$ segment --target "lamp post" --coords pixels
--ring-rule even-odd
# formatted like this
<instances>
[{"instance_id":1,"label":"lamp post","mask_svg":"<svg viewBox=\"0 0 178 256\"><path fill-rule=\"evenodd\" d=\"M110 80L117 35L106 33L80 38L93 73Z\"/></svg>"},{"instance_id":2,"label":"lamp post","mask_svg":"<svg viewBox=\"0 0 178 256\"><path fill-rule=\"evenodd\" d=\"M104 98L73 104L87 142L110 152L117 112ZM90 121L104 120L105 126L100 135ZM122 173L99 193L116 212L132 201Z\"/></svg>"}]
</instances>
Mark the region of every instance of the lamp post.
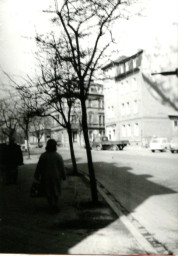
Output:
<instances>
[{"instance_id":1,"label":"lamp post","mask_svg":"<svg viewBox=\"0 0 178 256\"><path fill-rule=\"evenodd\" d=\"M174 71L168 71L156 73L151 73L151 75L155 75L159 74L165 76L172 75L176 75L178 78L178 68Z\"/></svg>"}]
</instances>

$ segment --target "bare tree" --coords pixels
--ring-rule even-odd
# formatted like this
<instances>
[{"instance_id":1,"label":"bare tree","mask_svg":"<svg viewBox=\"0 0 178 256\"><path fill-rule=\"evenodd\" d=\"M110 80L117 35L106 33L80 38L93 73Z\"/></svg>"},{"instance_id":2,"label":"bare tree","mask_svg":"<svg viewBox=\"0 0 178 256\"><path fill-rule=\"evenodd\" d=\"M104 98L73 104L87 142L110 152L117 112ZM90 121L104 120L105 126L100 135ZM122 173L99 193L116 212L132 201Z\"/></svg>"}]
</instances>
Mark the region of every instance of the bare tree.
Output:
<instances>
[{"instance_id":1,"label":"bare tree","mask_svg":"<svg viewBox=\"0 0 178 256\"><path fill-rule=\"evenodd\" d=\"M44 102L46 106L50 106L57 110L62 116L69 135L69 143L71 140L71 127L70 118L73 104L77 98L80 102L82 119L81 120L87 155L91 190L92 201L96 203L98 199L95 175L90 147L88 131L86 103L91 83L97 76L98 71L100 70L103 63L101 60L104 57L113 41L112 30L112 23L118 18L123 16L123 8L120 0L93 0L89 1L81 0L65 0L62 8L58 8L58 1L54 0L55 5L53 10L50 9L45 12L55 15L52 19L54 30L49 32L46 36L37 35L36 40L41 47L40 56L40 69L42 74L36 85L38 96ZM67 104L67 117L63 111L63 104ZM73 146L71 142L71 147Z\"/></svg>"},{"instance_id":2,"label":"bare tree","mask_svg":"<svg viewBox=\"0 0 178 256\"><path fill-rule=\"evenodd\" d=\"M31 121L32 119L35 115L34 111L32 107L31 99L27 97L22 97L20 94L16 97L18 97L18 101L17 105L19 116L19 118L17 120L19 127L23 130L25 137L27 146L27 150L28 158L30 158L30 154L29 139L29 134Z\"/></svg>"},{"instance_id":3,"label":"bare tree","mask_svg":"<svg viewBox=\"0 0 178 256\"><path fill-rule=\"evenodd\" d=\"M116 0L111 1L109 0L99 1L94 0L90 1L78 0L66 0L61 10L58 9L58 1L55 0L55 12L56 16L52 20L59 28L60 37L57 42L56 47L56 55L59 60L65 62L70 63L71 69L70 71L74 76L77 83L78 97L81 103L82 121L82 125L88 161L88 165L90 180L92 201L97 202L98 200L95 175L90 146L88 132L86 101L91 83L101 65L100 60L112 42L112 34L110 29L113 21L114 20L119 17L118 8L122 1ZM57 37L56 32L53 37ZM50 42L47 37L46 41Z\"/></svg>"},{"instance_id":4,"label":"bare tree","mask_svg":"<svg viewBox=\"0 0 178 256\"><path fill-rule=\"evenodd\" d=\"M17 102L12 96L1 100L0 103L0 119L1 131L2 133L8 140L9 141L15 136L18 125L18 121L19 115L17 108Z\"/></svg>"},{"instance_id":5,"label":"bare tree","mask_svg":"<svg viewBox=\"0 0 178 256\"><path fill-rule=\"evenodd\" d=\"M49 118L45 117L36 116L32 118L31 123L30 130L36 138L37 139L38 147L40 147L41 137L42 139L42 137L45 133L46 128L50 126L50 122Z\"/></svg>"},{"instance_id":6,"label":"bare tree","mask_svg":"<svg viewBox=\"0 0 178 256\"><path fill-rule=\"evenodd\" d=\"M48 45L38 39L38 44L40 41L42 49L48 53L50 49L49 55L46 59L45 65L41 63L41 60L38 55L39 64L41 69L41 76L35 82L29 78L25 85L19 86L16 85L19 92L22 98L28 98L31 102L31 106L34 115L42 117L50 117L54 119L60 126L67 130L69 140L70 150L73 167L73 173L77 175L78 173L75 155L73 145L72 133L71 120L71 113L75 98L70 96L70 91L73 87L73 80L71 81L70 75L69 71L65 73L63 79L60 74L61 71L58 67L58 63L56 62L56 58L51 50ZM55 113L59 113L60 118L56 117Z\"/></svg>"}]
</instances>

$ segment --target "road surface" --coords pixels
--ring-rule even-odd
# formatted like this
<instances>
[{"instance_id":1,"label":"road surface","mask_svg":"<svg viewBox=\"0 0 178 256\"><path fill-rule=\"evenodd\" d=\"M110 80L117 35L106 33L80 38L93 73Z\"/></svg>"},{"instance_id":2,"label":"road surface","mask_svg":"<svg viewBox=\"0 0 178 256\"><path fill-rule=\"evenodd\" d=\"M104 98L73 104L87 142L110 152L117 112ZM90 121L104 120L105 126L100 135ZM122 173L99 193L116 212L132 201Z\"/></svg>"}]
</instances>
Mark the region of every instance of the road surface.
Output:
<instances>
[{"instance_id":1,"label":"road surface","mask_svg":"<svg viewBox=\"0 0 178 256\"><path fill-rule=\"evenodd\" d=\"M178 167L178 154L172 154L169 152L157 153L153 153L148 150L129 150L125 149L124 151L92 151L93 160L97 179L105 186L124 207L128 211L128 215L132 215L147 231L153 235L154 238L176 255L178 252ZM76 156L79 169L87 171L86 158L85 150L76 150ZM65 159L70 163L70 155L64 150L59 150Z\"/></svg>"}]
</instances>

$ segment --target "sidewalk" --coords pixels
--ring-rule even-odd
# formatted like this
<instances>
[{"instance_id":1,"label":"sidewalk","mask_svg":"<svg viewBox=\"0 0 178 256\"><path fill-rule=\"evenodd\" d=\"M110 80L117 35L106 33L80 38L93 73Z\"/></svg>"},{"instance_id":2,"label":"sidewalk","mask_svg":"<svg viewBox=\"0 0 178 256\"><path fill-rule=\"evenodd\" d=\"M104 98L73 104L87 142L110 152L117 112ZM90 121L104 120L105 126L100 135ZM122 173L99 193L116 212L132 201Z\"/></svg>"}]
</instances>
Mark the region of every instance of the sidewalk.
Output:
<instances>
[{"instance_id":1,"label":"sidewalk","mask_svg":"<svg viewBox=\"0 0 178 256\"><path fill-rule=\"evenodd\" d=\"M1 237L0 242L0 253L51 254L115 254L130 255L147 254L138 243L137 241L111 209L102 197L99 195L100 206L96 207L91 205L90 189L87 183L80 177L71 176L68 172L67 181L63 182L63 191L60 202L60 212L54 215L49 214L46 200L42 198L36 199L30 198L29 193L37 158L32 156L31 160L25 161L25 165L20 168L18 185L10 186L1 185L2 197L1 222L0 233Z\"/></svg>"}]
</instances>

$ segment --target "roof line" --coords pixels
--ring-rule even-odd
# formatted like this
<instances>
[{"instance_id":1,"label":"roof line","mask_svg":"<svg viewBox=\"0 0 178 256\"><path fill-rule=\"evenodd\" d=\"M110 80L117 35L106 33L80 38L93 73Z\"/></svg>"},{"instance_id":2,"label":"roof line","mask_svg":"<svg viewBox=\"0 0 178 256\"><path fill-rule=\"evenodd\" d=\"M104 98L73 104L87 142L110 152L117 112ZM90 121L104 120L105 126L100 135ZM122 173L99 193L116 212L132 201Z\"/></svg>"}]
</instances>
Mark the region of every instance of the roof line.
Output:
<instances>
[{"instance_id":1,"label":"roof line","mask_svg":"<svg viewBox=\"0 0 178 256\"><path fill-rule=\"evenodd\" d=\"M112 61L104 66L103 65L102 70L104 70L108 68L113 65L124 63L129 60L136 57L138 55L142 54L143 52L143 50L138 51L137 53L125 58L126 59L124 59L120 61L118 60Z\"/></svg>"}]
</instances>

